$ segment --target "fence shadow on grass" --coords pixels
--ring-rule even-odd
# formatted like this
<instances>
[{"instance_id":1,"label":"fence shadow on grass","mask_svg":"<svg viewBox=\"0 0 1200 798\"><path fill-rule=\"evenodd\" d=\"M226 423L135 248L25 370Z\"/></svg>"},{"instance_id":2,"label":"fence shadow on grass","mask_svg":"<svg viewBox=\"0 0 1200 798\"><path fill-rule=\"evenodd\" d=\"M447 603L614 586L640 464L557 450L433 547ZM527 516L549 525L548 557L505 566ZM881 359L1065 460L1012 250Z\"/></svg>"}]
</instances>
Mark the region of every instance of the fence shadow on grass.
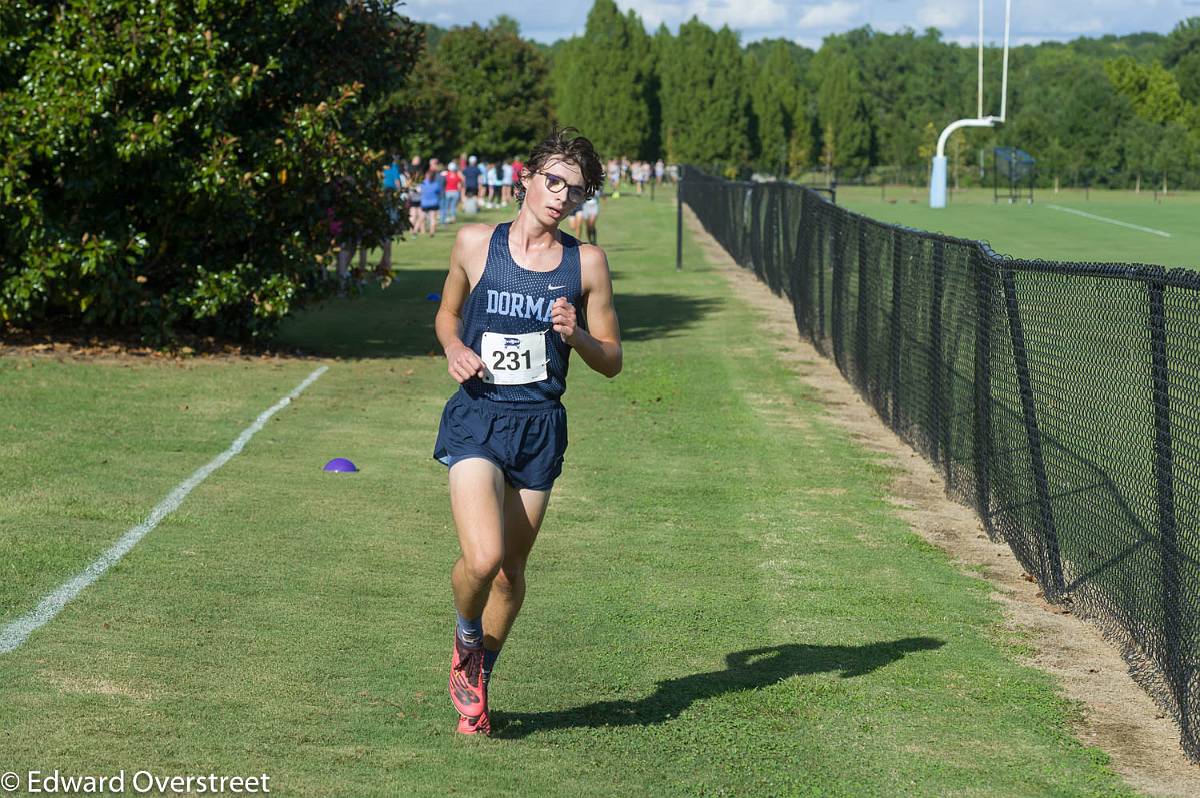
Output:
<instances>
[{"instance_id":1,"label":"fence shadow on grass","mask_svg":"<svg viewBox=\"0 0 1200 798\"><path fill-rule=\"evenodd\" d=\"M580 727L589 728L653 725L675 718L695 702L727 693L766 687L793 676L840 671L841 678L851 678L867 674L901 659L909 653L939 649L946 641L925 637L915 637L856 646L834 646L789 644L728 653L724 670L696 674L659 682L654 693L644 699L601 701L569 709L529 713L497 713L493 718L493 734L498 738L517 739L538 732Z\"/></svg>"}]
</instances>

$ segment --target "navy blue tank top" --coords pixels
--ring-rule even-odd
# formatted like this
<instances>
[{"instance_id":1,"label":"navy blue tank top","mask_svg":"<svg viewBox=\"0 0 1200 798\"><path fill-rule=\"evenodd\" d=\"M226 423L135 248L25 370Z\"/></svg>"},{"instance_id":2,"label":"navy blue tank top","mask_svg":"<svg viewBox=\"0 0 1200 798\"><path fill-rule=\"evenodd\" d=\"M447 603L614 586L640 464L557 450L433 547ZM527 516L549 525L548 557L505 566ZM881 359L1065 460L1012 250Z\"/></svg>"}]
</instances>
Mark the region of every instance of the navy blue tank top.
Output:
<instances>
[{"instance_id":1,"label":"navy blue tank top","mask_svg":"<svg viewBox=\"0 0 1200 798\"><path fill-rule=\"evenodd\" d=\"M555 269L543 272L526 269L516 263L509 251L509 222L496 226L491 237L483 274L467 299L463 317L462 341L479 355L483 333L522 334L544 331L546 339L547 379L522 385L495 385L474 377L463 384L460 389L472 397L515 403L557 402L565 391L570 347L551 329L550 310L557 297L563 297L576 308L578 323L582 321L581 297L582 293L579 240L563 232L559 233L563 249L562 259Z\"/></svg>"}]
</instances>

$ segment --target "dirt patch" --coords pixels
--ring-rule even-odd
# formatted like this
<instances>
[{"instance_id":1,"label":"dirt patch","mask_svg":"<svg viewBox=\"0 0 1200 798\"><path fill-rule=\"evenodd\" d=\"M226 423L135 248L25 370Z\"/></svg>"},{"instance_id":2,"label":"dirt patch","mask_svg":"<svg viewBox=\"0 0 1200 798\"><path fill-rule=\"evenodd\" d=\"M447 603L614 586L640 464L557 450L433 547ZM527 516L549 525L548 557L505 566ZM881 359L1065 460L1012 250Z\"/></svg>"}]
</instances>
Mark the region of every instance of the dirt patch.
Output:
<instances>
[{"instance_id":1,"label":"dirt patch","mask_svg":"<svg viewBox=\"0 0 1200 798\"><path fill-rule=\"evenodd\" d=\"M103 678L90 676L81 677L71 676L54 672L47 672L43 675L49 683L63 692L73 694L116 696L142 701L150 700L152 696L145 692L126 685L120 685Z\"/></svg>"},{"instance_id":2,"label":"dirt patch","mask_svg":"<svg viewBox=\"0 0 1200 798\"><path fill-rule=\"evenodd\" d=\"M702 227L690 210L685 210L688 225L709 261L720 268L736 295L759 312L764 331L778 341L777 355L816 389L831 419L860 443L903 469L890 490L896 511L923 538L951 554L967 573L982 573L994 588L992 598L1003 606L1008 626L1019 631L1035 652L1029 663L1057 677L1065 696L1081 704L1082 712L1074 733L1083 743L1102 749L1111 756L1111 766L1135 789L1151 795L1189 797L1200 795L1200 766L1191 765L1181 751L1177 726L1132 679L1118 650L1104 639L1097 628L1057 607L1047 604L1006 545L989 541L974 511L945 497L944 483L933 467L900 440L876 415L830 361L822 357L798 334L790 301L775 295L752 273L740 267Z\"/></svg>"}]
</instances>

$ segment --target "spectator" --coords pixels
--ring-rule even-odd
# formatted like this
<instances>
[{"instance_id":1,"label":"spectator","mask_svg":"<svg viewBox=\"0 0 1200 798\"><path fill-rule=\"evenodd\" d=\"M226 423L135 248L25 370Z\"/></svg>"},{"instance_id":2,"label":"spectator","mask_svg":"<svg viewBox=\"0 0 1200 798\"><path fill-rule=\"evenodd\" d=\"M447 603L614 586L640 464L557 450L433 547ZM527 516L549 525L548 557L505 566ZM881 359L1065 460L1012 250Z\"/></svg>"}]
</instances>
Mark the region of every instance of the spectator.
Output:
<instances>
[{"instance_id":1,"label":"spectator","mask_svg":"<svg viewBox=\"0 0 1200 798\"><path fill-rule=\"evenodd\" d=\"M492 208L499 207L501 195L501 169L493 162L490 166L488 172L489 198L489 203L487 207Z\"/></svg>"},{"instance_id":2,"label":"spectator","mask_svg":"<svg viewBox=\"0 0 1200 798\"><path fill-rule=\"evenodd\" d=\"M420 187L422 176L420 168L420 159L414 156L410 164L406 180L407 190L407 205L409 212L409 218L410 228L414 235L418 235L424 231L424 216L421 206L421 192Z\"/></svg>"},{"instance_id":3,"label":"spectator","mask_svg":"<svg viewBox=\"0 0 1200 798\"><path fill-rule=\"evenodd\" d=\"M501 180L502 186L501 203L501 207L507 207L512 198L513 180L513 167L511 162L504 160L502 167Z\"/></svg>"},{"instance_id":4,"label":"spectator","mask_svg":"<svg viewBox=\"0 0 1200 798\"><path fill-rule=\"evenodd\" d=\"M475 214L478 210L478 198L481 170L477 163L476 156L472 155L468 158L467 165L463 172L464 190L464 212L468 214Z\"/></svg>"},{"instance_id":5,"label":"spectator","mask_svg":"<svg viewBox=\"0 0 1200 798\"><path fill-rule=\"evenodd\" d=\"M447 212L444 221L448 223L456 223L457 211L462 185L462 180L457 161L450 161L445 179L446 196L443 206Z\"/></svg>"},{"instance_id":6,"label":"spectator","mask_svg":"<svg viewBox=\"0 0 1200 798\"><path fill-rule=\"evenodd\" d=\"M399 229L407 198L407 182L398 153L383 171L382 177L385 200L388 206L389 220L389 230L381 242L381 256L376 273L382 276L390 275L392 268L392 231Z\"/></svg>"},{"instance_id":7,"label":"spectator","mask_svg":"<svg viewBox=\"0 0 1200 798\"><path fill-rule=\"evenodd\" d=\"M430 237L434 236L437 228L439 211L441 206L443 189L439 177L438 168L432 164L427 171L420 187L420 205L423 212L424 222L428 229L428 233ZM431 163L436 164L436 159Z\"/></svg>"},{"instance_id":8,"label":"spectator","mask_svg":"<svg viewBox=\"0 0 1200 798\"><path fill-rule=\"evenodd\" d=\"M339 296L346 296L350 275L350 265L356 250L359 250L360 261L359 270L365 274L366 266L366 250L359 247L360 242L350 234L349 227L338 215L334 208L330 206L327 210L328 227L335 243L337 254L336 260Z\"/></svg>"},{"instance_id":9,"label":"spectator","mask_svg":"<svg viewBox=\"0 0 1200 798\"><path fill-rule=\"evenodd\" d=\"M448 219L449 211L447 207L447 190L446 181L448 174L448 169L439 159L432 159L437 165L438 182L441 189L441 193L439 203L439 222L443 224L447 223Z\"/></svg>"}]
</instances>

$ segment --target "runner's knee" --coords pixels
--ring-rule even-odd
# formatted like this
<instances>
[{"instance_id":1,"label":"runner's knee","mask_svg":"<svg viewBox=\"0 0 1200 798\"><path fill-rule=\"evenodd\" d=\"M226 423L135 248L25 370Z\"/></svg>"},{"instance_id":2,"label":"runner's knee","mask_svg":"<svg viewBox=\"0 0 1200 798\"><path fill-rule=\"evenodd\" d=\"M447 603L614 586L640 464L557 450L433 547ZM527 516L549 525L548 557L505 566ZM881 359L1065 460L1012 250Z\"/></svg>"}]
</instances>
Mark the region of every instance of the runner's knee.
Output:
<instances>
[{"instance_id":1,"label":"runner's knee","mask_svg":"<svg viewBox=\"0 0 1200 798\"><path fill-rule=\"evenodd\" d=\"M500 590L506 592L512 592L524 583L525 562L504 561L496 576L493 584Z\"/></svg>"},{"instance_id":2,"label":"runner's knee","mask_svg":"<svg viewBox=\"0 0 1200 798\"><path fill-rule=\"evenodd\" d=\"M502 558L499 554L478 553L471 556L464 555L463 562L468 575L474 582L491 582L501 572Z\"/></svg>"}]
</instances>

